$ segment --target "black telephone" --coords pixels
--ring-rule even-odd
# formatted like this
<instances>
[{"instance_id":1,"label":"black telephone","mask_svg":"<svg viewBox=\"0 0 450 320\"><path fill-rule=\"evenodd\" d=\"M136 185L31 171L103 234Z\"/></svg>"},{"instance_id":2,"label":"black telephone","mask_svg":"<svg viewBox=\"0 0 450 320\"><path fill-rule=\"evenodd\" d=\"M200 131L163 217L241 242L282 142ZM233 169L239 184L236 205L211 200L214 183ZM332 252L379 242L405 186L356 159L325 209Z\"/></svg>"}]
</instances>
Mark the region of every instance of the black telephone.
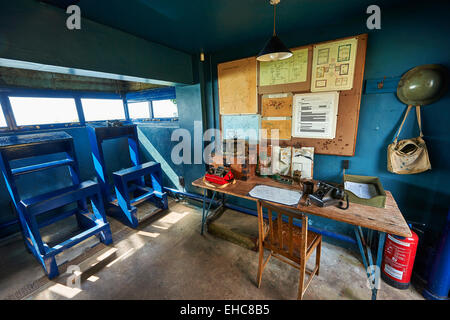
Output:
<instances>
[{"instance_id":1,"label":"black telephone","mask_svg":"<svg viewBox=\"0 0 450 320\"><path fill-rule=\"evenodd\" d=\"M307 195L310 202L320 207L335 205L339 208L345 210L349 208L349 202L348 197L345 193L343 189L329 183L324 182L320 180L317 184L318 188L314 193ZM346 207L343 207L343 200L346 199Z\"/></svg>"}]
</instances>

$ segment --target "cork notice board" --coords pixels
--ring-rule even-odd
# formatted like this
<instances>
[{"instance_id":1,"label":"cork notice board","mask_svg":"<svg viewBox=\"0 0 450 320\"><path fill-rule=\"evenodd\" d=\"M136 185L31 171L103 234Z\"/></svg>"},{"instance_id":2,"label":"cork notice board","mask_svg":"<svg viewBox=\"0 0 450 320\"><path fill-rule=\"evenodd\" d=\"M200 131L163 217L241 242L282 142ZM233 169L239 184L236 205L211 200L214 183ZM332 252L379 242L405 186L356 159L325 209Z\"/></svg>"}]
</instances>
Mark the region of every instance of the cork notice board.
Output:
<instances>
[{"instance_id":1,"label":"cork notice board","mask_svg":"<svg viewBox=\"0 0 450 320\"><path fill-rule=\"evenodd\" d=\"M354 38L358 39L354 72L353 85L352 89L340 91L339 98L336 132L336 137L333 139L318 139L296 138L291 138L291 145L299 145L303 147L314 147L317 154L325 154L345 156L354 156L355 150L358 126L359 114L364 72L367 41L367 34L363 34L355 37L350 37L342 39L332 40L335 41Z\"/></svg>"},{"instance_id":2,"label":"cork notice board","mask_svg":"<svg viewBox=\"0 0 450 320\"><path fill-rule=\"evenodd\" d=\"M356 143L364 71L367 41L368 34L363 34L356 36L348 37L291 49L295 50L308 48L308 60L306 81L293 83L265 85L261 86L259 82L259 64L254 57L218 64L218 78L219 92L220 114L254 114L259 113L264 117L280 117L280 115L272 115L266 114L267 109L263 105L263 96L270 94L290 93L294 94L311 92L312 62L314 46L347 39L357 38L357 45L354 72L353 85L352 89L339 91L339 102L335 139L319 139L297 138L291 137L286 140L280 140L280 146L314 147L317 154L325 154L345 156L354 156ZM276 123L271 119L270 123L266 123L263 118L260 125L267 128L283 126L284 124L278 121ZM283 134L291 127L291 123L285 122L285 127L280 129Z\"/></svg>"},{"instance_id":3,"label":"cork notice board","mask_svg":"<svg viewBox=\"0 0 450 320\"><path fill-rule=\"evenodd\" d=\"M220 111L220 115L241 114L258 114L257 93L257 73L257 62L256 57L249 57L251 58L242 59L224 63L218 64L218 83Z\"/></svg>"}]
</instances>

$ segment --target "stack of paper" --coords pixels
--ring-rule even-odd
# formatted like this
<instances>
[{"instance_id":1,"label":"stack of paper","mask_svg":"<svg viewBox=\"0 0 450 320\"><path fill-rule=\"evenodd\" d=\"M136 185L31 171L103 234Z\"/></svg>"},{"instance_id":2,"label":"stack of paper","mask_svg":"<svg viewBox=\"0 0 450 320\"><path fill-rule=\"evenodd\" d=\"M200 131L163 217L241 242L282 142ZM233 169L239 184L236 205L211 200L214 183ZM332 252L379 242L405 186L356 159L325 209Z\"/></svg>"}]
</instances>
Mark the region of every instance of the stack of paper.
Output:
<instances>
[{"instance_id":1,"label":"stack of paper","mask_svg":"<svg viewBox=\"0 0 450 320\"><path fill-rule=\"evenodd\" d=\"M364 199L370 199L378 195L377 189L376 189L375 185L371 184L362 183L358 183L347 181L344 184L345 191L346 190L350 191L358 197Z\"/></svg>"}]
</instances>

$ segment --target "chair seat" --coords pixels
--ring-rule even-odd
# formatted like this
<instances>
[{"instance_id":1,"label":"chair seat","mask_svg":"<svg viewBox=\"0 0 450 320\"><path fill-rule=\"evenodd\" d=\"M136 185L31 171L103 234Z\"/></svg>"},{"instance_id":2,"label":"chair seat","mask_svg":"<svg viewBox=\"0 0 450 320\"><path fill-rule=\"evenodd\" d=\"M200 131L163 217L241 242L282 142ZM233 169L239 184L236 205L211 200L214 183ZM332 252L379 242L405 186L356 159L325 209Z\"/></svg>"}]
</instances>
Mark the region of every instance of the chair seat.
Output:
<instances>
[{"instance_id":1,"label":"chair seat","mask_svg":"<svg viewBox=\"0 0 450 320\"><path fill-rule=\"evenodd\" d=\"M296 260L300 261L300 251L302 236L300 227L293 225L292 240L293 238L293 248L292 255ZM273 243L271 243L271 231L269 227L268 229L268 233L263 243L267 249L271 249L272 245L275 247L279 247L278 224L278 219L273 222ZM321 235L314 232L308 230L307 237L307 256L315 248L314 244L321 238ZM282 242L284 251L289 251L288 242L289 244L289 226L287 222L282 222ZM265 223L266 226L266 220Z\"/></svg>"}]
</instances>

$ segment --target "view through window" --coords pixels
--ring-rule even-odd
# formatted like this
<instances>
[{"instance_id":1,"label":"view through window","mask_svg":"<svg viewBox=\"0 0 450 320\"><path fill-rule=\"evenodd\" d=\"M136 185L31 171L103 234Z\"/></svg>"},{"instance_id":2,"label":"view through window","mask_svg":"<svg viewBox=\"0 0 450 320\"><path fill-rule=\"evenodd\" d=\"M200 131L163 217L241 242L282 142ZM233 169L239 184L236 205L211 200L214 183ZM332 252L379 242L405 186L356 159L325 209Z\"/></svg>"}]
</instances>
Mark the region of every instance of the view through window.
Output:
<instances>
[{"instance_id":1,"label":"view through window","mask_svg":"<svg viewBox=\"0 0 450 320\"><path fill-rule=\"evenodd\" d=\"M128 107L129 115L131 119L147 119L151 117L150 114L150 104L147 100L143 102L128 102Z\"/></svg>"},{"instance_id":2,"label":"view through window","mask_svg":"<svg viewBox=\"0 0 450 320\"><path fill-rule=\"evenodd\" d=\"M81 99L83 111L85 117L85 121L93 121L116 120L125 120L125 115L123 103L122 99L87 99L83 98Z\"/></svg>"},{"instance_id":3,"label":"view through window","mask_svg":"<svg viewBox=\"0 0 450 320\"><path fill-rule=\"evenodd\" d=\"M15 119L18 126L60 123L70 123L79 121L75 102L73 98L52 98L30 97L18 97L10 96L9 98Z\"/></svg>"},{"instance_id":4,"label":"view through window","mask_svg":"<svg viewBox=\"0 0 450 320\"><path fill-rule=\"evenodd\" d=\"M178 110L176 102L176 100L168 99L170 100L158 100L152 101L153 107L153 117L156 118L174 118L178 117Z\"/></svg>"}]
</instances>

